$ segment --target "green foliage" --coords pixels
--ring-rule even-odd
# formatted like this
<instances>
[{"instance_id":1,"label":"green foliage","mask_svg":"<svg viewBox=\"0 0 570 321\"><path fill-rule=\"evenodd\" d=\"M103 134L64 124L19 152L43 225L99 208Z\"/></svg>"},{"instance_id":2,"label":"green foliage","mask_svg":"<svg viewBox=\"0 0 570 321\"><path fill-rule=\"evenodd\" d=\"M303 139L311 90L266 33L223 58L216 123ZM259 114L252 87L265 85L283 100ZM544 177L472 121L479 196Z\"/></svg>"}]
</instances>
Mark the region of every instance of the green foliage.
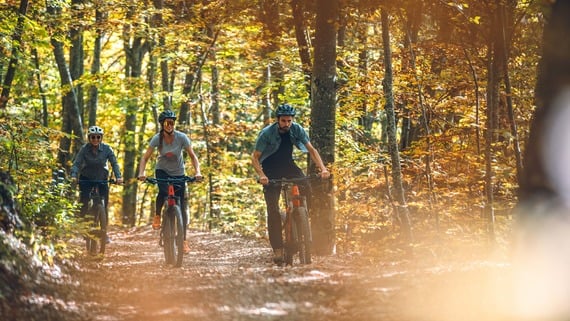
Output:
<instances>
[{"instance_id":1,"label":"green foliage","mask_svg":"<svg viewBox=\"0 0 570 321\"><path fill-rule=\"evenodd\" d=\"M19 215L25 225L25 229L20 235L43 260L51 261L56 254L64 256L70 255L74 251L69 248L66 241L76 234L77 228L74 217L75 207L74 193L64 181L59 183L53 180L52 173L58 168L51 151L54 138L60 137L59 132L40 126L36 121L12 115L0 120L0 169L10 173L16 185L14 197L18 205Z\"/></svg>"}]
</instances>

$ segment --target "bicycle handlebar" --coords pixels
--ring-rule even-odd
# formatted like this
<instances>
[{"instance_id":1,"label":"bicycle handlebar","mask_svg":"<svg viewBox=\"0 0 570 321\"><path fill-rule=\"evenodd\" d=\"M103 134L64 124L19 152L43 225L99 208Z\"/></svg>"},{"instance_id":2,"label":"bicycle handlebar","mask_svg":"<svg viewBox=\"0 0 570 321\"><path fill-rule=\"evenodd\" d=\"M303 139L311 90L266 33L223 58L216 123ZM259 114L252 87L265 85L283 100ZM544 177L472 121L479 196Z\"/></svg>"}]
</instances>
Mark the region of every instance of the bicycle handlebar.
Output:
<instances>
[{"instance_id":1,"label":"bicycle handlebar","mask_svg":"<svg viewBox=\"0 0 570 321\"><path fill-rule=\"evenodd\" d=\"M145 182L153 184L164 183L174 183L189 182L193 182L197 181L197 177L184 176L182 177L176 177L160 178L146 177Z\"/></svg>"}]
</instances>

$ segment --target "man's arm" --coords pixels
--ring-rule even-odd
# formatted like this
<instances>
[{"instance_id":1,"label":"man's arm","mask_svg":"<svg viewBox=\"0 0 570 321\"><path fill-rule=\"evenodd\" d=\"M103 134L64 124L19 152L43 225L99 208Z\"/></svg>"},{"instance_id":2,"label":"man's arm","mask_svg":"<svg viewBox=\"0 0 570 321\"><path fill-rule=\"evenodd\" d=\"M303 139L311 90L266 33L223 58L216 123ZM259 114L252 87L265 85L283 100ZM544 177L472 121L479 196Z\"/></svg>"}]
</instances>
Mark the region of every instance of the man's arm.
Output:
<instances>
[{"instance_id":1,"label":"man's arm","mask_svg":"<svg viewBox=\"0 0 570 321\"><path fill-rule=\"evenodd\" d=\"M305 146L309 152L310 156L312 160L320 170L320 174L322 178L326 178L330 177L330 173L326 167L325 166L320 156L320 155L314 146L309 142L308 141L305 145Z\"/></svg>"},{"instance_id":2,"label":"man's arm","mask_svg":"<svg viewBox=\"0 0 570 321\"><path fill-rule=\"evenodd\" d=\"M257 150L255 150L252 155L252 164L255 170L259 177L259 182L264 185L268 183L269 181L267 177L263 171L261 164L259 160L261 156L261 152Z\"/></svg>"}]
</instances>

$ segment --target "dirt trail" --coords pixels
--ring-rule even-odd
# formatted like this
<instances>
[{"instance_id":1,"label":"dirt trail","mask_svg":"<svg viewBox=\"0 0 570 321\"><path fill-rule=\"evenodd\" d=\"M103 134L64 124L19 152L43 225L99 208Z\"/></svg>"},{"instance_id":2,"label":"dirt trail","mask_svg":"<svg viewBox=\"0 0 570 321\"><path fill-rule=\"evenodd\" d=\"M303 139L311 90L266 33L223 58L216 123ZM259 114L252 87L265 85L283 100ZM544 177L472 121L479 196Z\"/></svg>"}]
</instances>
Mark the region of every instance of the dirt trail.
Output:
<instances>
[{"instance_id":1,"label":"dirt trail","mask_svg":"<svg viewBox=\"0 0 570 321\"><path fill-rule=\"evenodd\" d=\"M441 266L434 262L421 266L412 260L389 260L374 263L362 257L342 257L336 256L316 257L313 263L307 266L277 267L270 262L271 253L267 243L262 240L254 240L222 234L189 231L188 236L192 250L184 259L182 269L164 266L162 251L157 244L158 235L147 226L136 230L111 232L112 241L103 260L87 259L80 263L81 267L72 299L76 300L89 319L102 321L121 320L170 320L374 320L496 320L494 294L496 283L504 273L504 267L493 262L473 262Z\"/></svg>"}]
</instances>

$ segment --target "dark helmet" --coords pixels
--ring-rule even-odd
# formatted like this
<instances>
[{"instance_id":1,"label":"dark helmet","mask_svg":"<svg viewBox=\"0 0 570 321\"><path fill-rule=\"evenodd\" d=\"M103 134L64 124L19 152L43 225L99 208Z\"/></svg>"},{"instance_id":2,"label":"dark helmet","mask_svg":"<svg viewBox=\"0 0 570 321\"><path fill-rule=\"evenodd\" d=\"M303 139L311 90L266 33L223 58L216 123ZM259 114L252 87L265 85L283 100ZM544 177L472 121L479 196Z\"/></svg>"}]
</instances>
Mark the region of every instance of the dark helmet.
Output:
<instances>
[{"instance_id":1,"label":"dark helmet","mask_svg":"<svg viewBox=\"0 0 570 321\"><path fill-rule=\"evenodd\" d=\"M290 105L288 104L282 104L278 106L275 113L277 117L282 116L295 116L296 114L296 109Z\"/></svg>"},{"instance_id":2,"label":"dark helmet","mask_svg":"<svg viewBox=\"0 0 570 321\"><path fill-rule=\"evenodd\" d=\"M159 123L163 123L165 119L171 119L176 120L177 118L174 112L170 110L165 110L159 115L158 119Z\"/></svg>"}]
</instances>

